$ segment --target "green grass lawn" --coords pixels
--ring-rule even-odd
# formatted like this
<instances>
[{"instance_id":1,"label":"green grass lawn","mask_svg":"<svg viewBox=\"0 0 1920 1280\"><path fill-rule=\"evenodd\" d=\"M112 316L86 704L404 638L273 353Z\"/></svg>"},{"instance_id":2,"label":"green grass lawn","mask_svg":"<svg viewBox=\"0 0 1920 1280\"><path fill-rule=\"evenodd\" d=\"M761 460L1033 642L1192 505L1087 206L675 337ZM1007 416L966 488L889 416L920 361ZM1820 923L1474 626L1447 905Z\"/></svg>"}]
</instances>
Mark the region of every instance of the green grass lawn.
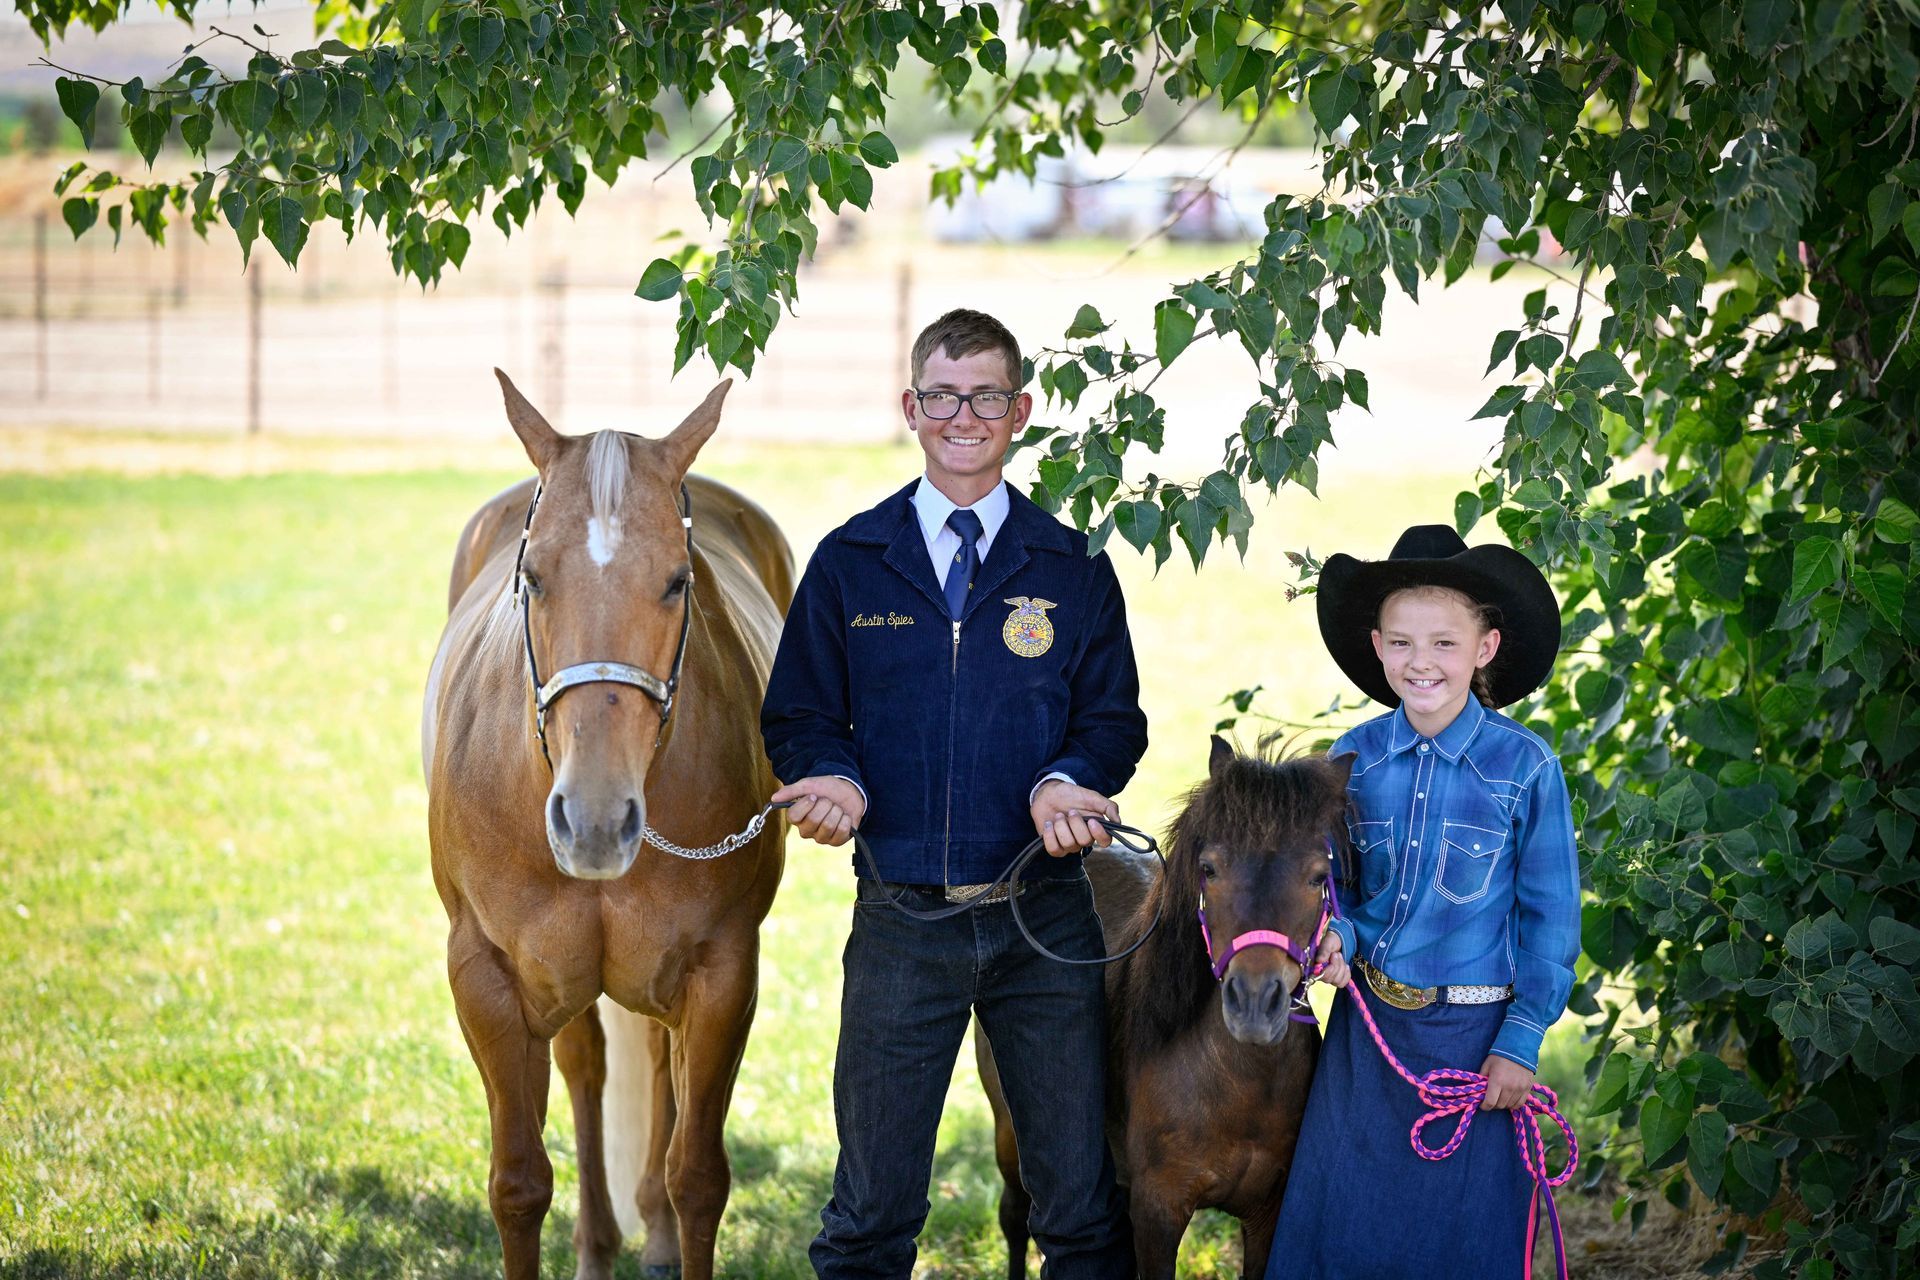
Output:
<instances>
[{"instance_id":1,"label":"green grass lawn","mask_svg":"<svg viewBox=\"0 0 1920 1280\"><path fill-rule=\"evenodd\" d=\"M481 1085L459 1036L443 971L444 917L430 882L417 743L420 689L440 629L451 544L468 512L514 473L420 471L350 476L312 472L248 478L0 475L0 981L0 1276L482 1276L497 1273L497 1244L485 1199L486 1119ZM1204 765L1207 734L1233 689L1264 683L1271 711L1303 720L1342 690L1314 632L1310 600L1287 603L1284 549L1345 547L1380 555L1403 523L1448 517L1455 483L1409 481L1275 503L1245 566L1227 556L1198 576L1174 563L1157 575L1121 550L1155 745L1122 805L1129 820L1160 825ZM830 1070L849 887L844 857L796 841L764 940L763 997L728 1131L737 1181L720 1242L723 1272L798 1278L833 1167ZM828 526L917 473L916 450L716 448L704 469L751 492L783 521L801 558ZM988 1116L965 1054L943 1127L923 1259L931 1275L996 1276L1001 1268ZM558 1073L548 1136L559 1186L546 1234L548 1275L570 1275L575 1167ZM1188 1237L1191 1275L1229 1274L1238 1249L1223 1219L1207 1219ZM1569 1023L1555 1040L1553 1072L1565 1083L1580 1055Z\"/></svg>"}]
</instances>

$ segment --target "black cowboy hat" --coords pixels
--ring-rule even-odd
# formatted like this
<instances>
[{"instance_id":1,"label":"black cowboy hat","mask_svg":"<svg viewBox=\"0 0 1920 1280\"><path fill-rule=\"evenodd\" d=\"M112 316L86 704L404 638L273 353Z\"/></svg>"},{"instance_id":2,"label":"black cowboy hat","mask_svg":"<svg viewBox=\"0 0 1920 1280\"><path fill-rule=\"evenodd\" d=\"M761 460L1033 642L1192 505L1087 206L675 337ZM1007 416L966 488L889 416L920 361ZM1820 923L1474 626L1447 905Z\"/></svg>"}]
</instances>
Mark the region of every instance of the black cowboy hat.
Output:
<instances>
[{"instance_id":1,"label":"black cowboy hat","mask_svg":"<svg viewBox=\"0 0 1920 1280\"><path fill-rule=\"evenodd\" d=\"M1341 553L1328 557L1318 578L1317 613L1324 644L1346 675L1372 700L1392 708L1402 701L1388 683L1371 641L1382 601L1393 592L1412 586L1449 587L1498 610L1499 650L1487 670L1495 706L1507 706L1530 693L1545 681L1558 651L1561 629L1559 605L1543 573L1521 553L1505 545L1489 544L1469 548L1450 526L1421 524L1405 530L1385 561L1363 561Z\"/></svg>"}]
</instances>

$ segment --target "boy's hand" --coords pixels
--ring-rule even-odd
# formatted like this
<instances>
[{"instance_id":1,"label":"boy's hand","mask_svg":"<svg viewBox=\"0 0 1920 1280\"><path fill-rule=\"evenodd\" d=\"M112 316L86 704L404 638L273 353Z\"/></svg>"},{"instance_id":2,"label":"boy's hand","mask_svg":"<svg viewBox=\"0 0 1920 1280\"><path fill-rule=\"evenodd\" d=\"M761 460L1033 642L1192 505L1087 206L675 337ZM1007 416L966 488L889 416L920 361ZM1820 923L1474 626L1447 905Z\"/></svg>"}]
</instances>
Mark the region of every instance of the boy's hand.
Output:
<instances>
[{"instance_id":1,"label":"boy's hand","mask_svg":"<svg viewBox=\"0 0 1920 1280\"><path fill-rule=\"evenodd\" d=\"M828 776L813 776L788 784L772 794L772 802L794 801L787 811L788 819L798 833L809 840L831 847L844 844L864 815L866 805L859 788L844 778Z\"/></svg>"},{"instance_id":2,"label":"boy's hand","mask_svg":"<svg viewBox=\"0 0 1920 1280\"><path fill-rule=\"evenodd\" d=\"M1480 1072L1488 1078L1487 1092L1481 1105L1483 1110L1512 1110L1524 1104L1536 1079L1534 1072L1509 1059L1496 1055L1489 1055L1483 1063Z\"/></svg>"},{"instance_id":3,"label":"boy's hand","mask_svg":"<svg viewBox=\"0 0 1920 1280\"><path fill-rule=\"evenodd\" d=\"M1315 963L1323 967L1316 981L1324 981L1336 988L1345 988L1350 980L1350 970L1343 953L1343 943L1338 933L1328 928L1315 951Z\"/></svg>"},{"instance_id":4,"label":"boy's hand","mask_svg":"<svg viewBox=\"0 0 1920 1280\"><path fill-rule=\"evenodd\" d=\"M1043 839L1046 850L1052 856L1063 856L1089 846L1106 847L1112 839L1098 819L1118 821L1118 809L1114 802L1096 792L1059 779L1053 779L1042 784L1034 796L1030 811L1037 834Z\"/></svg>"}]
</instances>

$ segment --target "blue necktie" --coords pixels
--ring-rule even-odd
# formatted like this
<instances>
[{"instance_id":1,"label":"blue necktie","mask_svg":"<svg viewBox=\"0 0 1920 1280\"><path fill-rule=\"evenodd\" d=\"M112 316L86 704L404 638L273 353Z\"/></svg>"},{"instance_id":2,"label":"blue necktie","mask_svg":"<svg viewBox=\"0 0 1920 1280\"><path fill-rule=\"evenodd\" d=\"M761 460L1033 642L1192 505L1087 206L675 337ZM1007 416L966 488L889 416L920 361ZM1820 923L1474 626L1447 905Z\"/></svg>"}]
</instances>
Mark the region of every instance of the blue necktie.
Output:
<instances>
[{"instance_id":1,"label":"blue necktie","mask_svg":"<svg viewBox=\"0 0 1920 1280\"><path fill-rule=\"evenodd\" d=\"M960 538L961 546L948 570L944 586L945 596L950 618L957 621L962 618L970 591L980 563L976 542L984 531L980 517L971 510L957 507L948 517L946 523Z\"/></svg>"}]
</instances>

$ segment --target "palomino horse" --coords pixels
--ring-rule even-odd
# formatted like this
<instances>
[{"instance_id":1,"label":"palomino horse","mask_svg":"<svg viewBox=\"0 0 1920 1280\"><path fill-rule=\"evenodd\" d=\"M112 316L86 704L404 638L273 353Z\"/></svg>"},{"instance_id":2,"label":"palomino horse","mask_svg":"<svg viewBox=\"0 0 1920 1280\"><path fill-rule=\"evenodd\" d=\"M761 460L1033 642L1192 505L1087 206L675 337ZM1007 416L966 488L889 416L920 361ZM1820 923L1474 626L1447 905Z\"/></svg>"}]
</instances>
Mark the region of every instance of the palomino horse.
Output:
<instances>
[{"instance_id":1,"label":"palomino horse","mask_svg":"<svg viewBox=\"0 0 1920 1280\"><path fill-rule=\"evenodd\" d=\"M1309 956L1324 925L1331 833L1341 830L1351 758L1304 757L1280 762L1239 756L1218 736L1212 739L1209 780L1191 790L1169 833L1166 876L1140 897L1138 859L1093 855L1088 862L1110 952L1139 935L1159 911L1161 924L1141 949L1109 970L1109 1135L1128 1193L1140 1274L1150 1280L1172 1280L1178 1248L1191 1218L1200 1208L1220 1208L1241 1220L1245 1276L1263 1275L1320 1044L1311 1014L1301 1013L1303 964L1286 950L1246 935L1278 930ZM1024 1277L1029 1200L1021 1186L1012 1134L996 1101L996 1152L1006 1183L999 1217L1009 1245L1009 1277Z\"/></svg>"},{"instance_id":2,"label":"palomino horse","mask_svg":"<svg viewBox=\"0 0 1920 1280\"><path fill-rule=\"evenodd\" d=\"M757 713L792 585L791 554L765 512L723 486L685 474L718 422L724 382L670 435L657 441L610 431L562 438L500 373L509 419L539 475L486 504L467 525L453 563L450 617L430 672L423 723L434 881L450 918L447 967L459 1021L486 1088L491 1121L489 1196L509 1278L538 1276L540 1230L552 1197L552 1169L542 1141L551 1057L557 1057L572 1099L580 1167L579 1276L608 1277L621 1240L608 1183L603 1105L609 1062L640 1079L624 1092L649 1112L636 1196L647 1234L642 1263L702 1280L712 1274L716 1230L731 1184L721 1131L757 1000L758 930L781 878L784 823L778 816L736 852L704 861L669 855L652 836L703 846L743 829L775 785L758 733Z\"/></svg>"}]
</instances>

